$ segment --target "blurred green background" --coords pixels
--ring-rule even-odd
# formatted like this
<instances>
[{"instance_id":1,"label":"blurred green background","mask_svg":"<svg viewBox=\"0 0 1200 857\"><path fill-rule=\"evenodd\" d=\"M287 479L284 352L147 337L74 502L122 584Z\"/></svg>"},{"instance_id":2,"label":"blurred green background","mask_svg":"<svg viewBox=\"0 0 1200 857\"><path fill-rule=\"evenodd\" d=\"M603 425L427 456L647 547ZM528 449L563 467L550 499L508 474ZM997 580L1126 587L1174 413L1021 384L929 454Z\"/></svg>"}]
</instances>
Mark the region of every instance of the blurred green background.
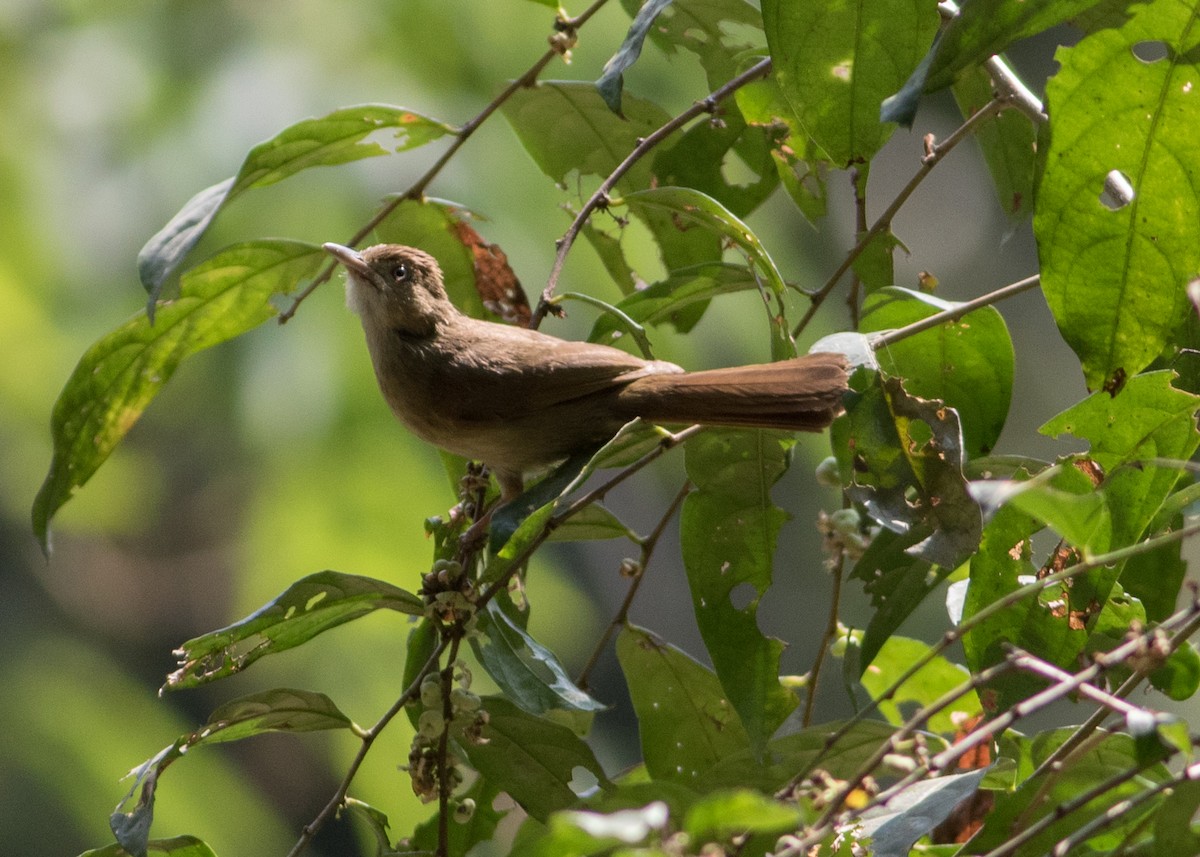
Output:
<instances>
[{"instance_id":1,"label":"blurred green background","mask_svg":"<svg viewBox=\"0 0 1200 857\"><path fill-rule=\"evenodd\" d=\"M142 306L134 265L138 248L195 192L234 173L250 146L307 116L363 101L399 104L459 125L544 51L552 12L527 0L488 3L400 2L110 2L102 4L7 0L0 8L0 502L0 838L27 855L69 855L108 843L107 817L127 789L118 779L232 697L279 685L327 692L355 720L369 725L398 693L407 625L399 615L371 616L211 688L157 698L177 644L246 615L300 577L325 568L382 577L414 591L430 557L421 522L455 502L437 454L400 430L378 396L356 318L344 309L340 282L324 286L285 327L274 323L187 362L122 446L53 523L55 554L45 562L30 533L28 510L50 460L49 414L58 392L85 348ZM332 792L356 743L347 736L314 735L200 749L166 774L159 788L154 835L196 834L224 855L283 853ZM895 225L912 255L898 257L896 282L914 288L920 269L937 274L944 298L970 298L1036 270L1028 223L1007 223L995 203L977 153L965 147L936 171ZM498 114L470 142L429 190L487 216L478 229L503 247L531 295L543 286L558 238L588 185L556 188L539 172ZM310 173L248 195L223 213L192 262L231 242L262 236L344 241L370 216L381 196L407 188L445 143L404 154ZM830 586L813 526L817 508L839 506L837 495L811 481L827 439L801 438L796 465L776 490L776 501L794 516L781 537L776 586L759 611L763 627L791 643L784 668L803 673L819 640ZM624 592L616 567L632 546L603 544L547 550L531 572L532 631L577 670ZM1035 426L1084 392L1076 363L1057 336L1039 295L1025 295L1002 308L1017 340L1017 396L1008 432L1026 453L1063 451L1034 436ZM750 219L787 278L808 286L819 284L851 242L854 221L846 175L833 174L829 222L814 231L778 196ZM765 359L768 346L760 301L750 294L717 302L692 338L652 331L658 355L694 368ZM632 617L702 659L673 535L661 546ZM426 815L397 766L407 759L408 725L397 723L372 753L352 793L385 809L399 835ZM707 92L696 62L649 48L625 84L676 112ZM600 757L614 771L636 759L636 734L610 654L595 681L597 697L618 707L599 718L595 736ZM682 482L681 456L674 455L626 485L609 505L645 533ZM629 25L620 4L610 3L583 31L571 65L555 61L543 77L593 80ZM900 132L872 171L872 209L878 212L918 166L921 134ZM565 269L568 287L614 300L617 291L583 243ZM949 101L937 101L918 118L918 131L945 134L958 123ZM310 853L351 853L359 829L339 824ZM1051 41L1018 58L1037 89L1050 67ZM572 304L572 317L542 328L567 337L586 335L592 312ZM628 249L648 280L654 277L652 250L632 237ZM847 325L843 303L831 300L822 333ZM836 679L821 703L832 712L842 705Z\"/></svg>"}]
</instances>

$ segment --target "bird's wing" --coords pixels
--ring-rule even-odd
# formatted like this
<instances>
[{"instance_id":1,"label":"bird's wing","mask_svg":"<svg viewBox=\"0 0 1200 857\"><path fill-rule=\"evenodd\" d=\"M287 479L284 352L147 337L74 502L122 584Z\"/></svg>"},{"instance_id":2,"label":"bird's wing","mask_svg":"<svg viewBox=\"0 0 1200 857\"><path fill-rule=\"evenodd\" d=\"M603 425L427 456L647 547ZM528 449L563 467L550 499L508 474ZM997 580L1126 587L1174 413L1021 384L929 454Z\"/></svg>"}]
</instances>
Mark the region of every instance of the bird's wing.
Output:
<instances>
[{"instance_id":1,"label":"bird's wing","mask_svg":"<svg viewBox=\"0 0 1200 857\"><path fill-rule=\"evenodd\" d=\"M549 410L555 406L624 385L648 374L682 372L678 366L661 361L647 361L610 346L562 339L521 328L502 325L490 325L482 330L476 326L468 326L457 332L453 353L434 383L445 386L445 395L455 400L454 408L463 419L485 413L498 420L513 419Z\"/></svg>"}]
</instances>

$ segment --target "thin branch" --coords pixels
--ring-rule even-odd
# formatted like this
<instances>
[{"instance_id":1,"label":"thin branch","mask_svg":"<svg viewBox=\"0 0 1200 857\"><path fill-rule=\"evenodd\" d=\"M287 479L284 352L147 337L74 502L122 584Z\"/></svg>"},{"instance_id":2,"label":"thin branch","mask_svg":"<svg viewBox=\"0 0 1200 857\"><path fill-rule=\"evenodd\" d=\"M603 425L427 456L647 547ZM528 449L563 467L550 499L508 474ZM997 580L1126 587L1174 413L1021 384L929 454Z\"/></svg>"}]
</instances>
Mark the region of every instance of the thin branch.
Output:
<instances>
[{"instance_id":1,"label":"thin branch","mask_svg":"<svg viewBox=\"0 0 1200 857\"><path fill-rule=\"evenodd\" d=\"M649 536L642 540L638 566L621 605L594 648L587 662L576 680L576 684L582 689L587 689L590 675L612 638L626 623L629 611L644 579L646 571L655 549L668 523L692 489L690 481L685 482Z\"/></svg>"},{"instance_id":2,"label":"thin branch","mask_svg":"<svg viewBox=\"0 0 1200 857\"><path fill-rule=\"evenodd\" d=\"M1056 823L1087 806L1088 804L1139 775L1147 768L1159 762L1151 761L1141 765L1126 769L1066 802L1052 807L1049 812L1030 824L1017 825L1014 829L1018 831L1001 845L987 853L984 857L1006 857Z\"/></svg>"},{"instance_id":3,"label":"thin branch","mask_svg":"<svg viewBox=\"0 0 1200 857\"><path fill-rule=\"evenodd\" d=\"M830 647L838 636L838 618L842 585L844 580L846 552L843 546L839 551L832 571L833 584L826 626L813 661L813 665L809 672L807 684L807 692L802 722L803 727L807 728L811 725L823 663Z\"/></svg>"},{"instance_id":4,"label":"thin branch","mask_svg":"<svg viewBox=\"0 0 1200 857\"><path fill-rule=\"evenodd\" d=\"M1132 556L1153 551L1164 545L1183 540L1200 532L1200 523L1196 523L1105 554L1101 554L1022 586L983 608L943 634L942 638L912 664L875 699L858 711L826 738L823 748L793 780L798 782L819 765L831 749L854 727L877 709L881 702L891 699L908 680L969 632L1000 612L1052 586L1094 569L1126 560Z\"/></svg>"},{"instance_id":5,"label":"thin branch","mask_svg":"<svg viewBox=\"0 0 1200 857\"><path fill-rule=\"evenodd\" d=\"M385 727L412 700L419 698L421 683L428 674L435 670L450 641L444 636L413 681L380 719L361 736L362 742L341 783L330 800L312 821L303 828L300 838L288 853L287 857L298 857L324 825L336 814L343 805L350 786L357 772L374 742Z\"/></svg>"},{"instance_id":6,"label":"thin branch","mask_svg":"<svg viewBox=\"0 0 1200 857\"><path fill-rule=\"evenodd\" d=\"M449 800L453 787L447 762L449 757L449 739L454 712L452 698L454 665L458 655L458 649L462 638L460 629L455 628L453 633L443 633L443 639L450 639L450 647L445 666L441 674L443 729L439 737L437 750L438 772L438 836L437 857L449 857Z\"/></svg>"},{"instance_id":7,"label":"thin branch","mask_svg":"<svg viewBox=\"0 0 1200 857\"><path fill-rule=\"evenodd\" d=\"M551 302L565 263L566 257L587 220L594 211L607 205L610 193L617 183L637 162L666 138L700 115L714 112L719 103L738 89L768 74L773 66L768 57L732 79L642 139L604 181L584 204L567 230L557 243L557 253L541 298L532 316L530 327L536 328L550 310Z\"/></svg>"},{"instance_id":8,"label":"thin branch","mask_svg":"<svg viewBox=\"0 0 1200 857\"><path fill-rule=\"evenodd\" d=\"M984 295L900 328L870 336L871 347L875 350L886 347L909 337L949 322L955 321L977 309L997 303L1008 298L1029 290L1040 284L1040 275L1033 275Z\"/></svg>"},{"instance_id":9,"label":"thin branch","mask_svg":"<svg viewBox=\"0 0 1200 857\"><path fill-rule=\"evenodd\" d=\"M873 807L882 806L919 780L934 773L947 770L963 756L1010 727L1020 719L1038 711L1055 701L1078 691L1080 687L1095 680L1100 674L1137 653L1153 631L1133 638L1105 654L1090 666L1039 693L1025 699L916 768L892 786L876 795L864 805L839 816L847 798L882 761L896 736L886 742L856 774L839 789L822 815L805 836L778 853L776 857L798 857L820 842L840 825L847 823ZM1200 628L1200 602L1195 602L1163 622L1162 628L1181 626L1176 633L1188 635ZM929 716L925 708L903 725L901 732L909 735ZM1011 668L1011 662L1006 660L976 677L970 684L978 686L980 678L1002 666Z\"/></svg>"},{"instance_id":10,"label":"thin branch","mask_svg":"<svg viewBox=\"0 0 1200 857\"><path fill-rule=\"evenodd\" d=\"M1108 716L1108 712L1100 708L1046 758L1032 774L1031 778L1044 774L1061 766L1067 757L1091 735L1103 722ZM1135 670L1112 695L1120 698L1126 698L1146 679L1152 670L1146 666ZM1168 652L1172 653L1187 639L1187 635L1177 634L1171 638ZM1198 597L1193 590L1193 601Z\"/></svg>"},{"instance_id":11,"label":"thin branch","mask_svg":"<svg viewBox=\"0 0 1200 857\"><path fill-rule=\"evenodd\" d=\"M603 498L607 493L669 450L674 448L703 430L704 426L694 425L664 438L655 448L599 486L575 500L562 511L548 519L541 530L519 554L510 561L508 569L484 591L476 601L476 611L482 611L486 604L507 587L509 582L519 569L562 523L591 504Z\"/></svg>"},{"instance_id":12,"label":"thin branch","mask_svg":"<svg viewBox=\"0 0 1200 857\"><path fill-rule=\"evenodd\" d=\"M1007 96L1019 110L1037 124L1043 124L1049 120L1043 108L1041 101L1028 89L1011 68L999 55L994 55L984 62L990 74L999 95ZM938 10L945 23L960 14L960 7L952 0L944 0L938 4Z\"/></svg>"},{"instance_id":13,"label":"thin branch","mask_svg":"<svg viewBox=\"0 0 1200 857\"><path fill-rule=\"evenodd\" d=\"M1014 647L1008 658L1015 667L1037 675L1051 682L1065 682L1072 679L1072 674L1040 659L1021 649ZM1123 716L1145 713L1146 709L1134 705L1093 685L1085 684L1078 688L1079 694Z\"/></svg>"},{"instance_id":14,"label":"thin branch","mask_svg":"<svg viewBox=\"0 0 1200 857\"><path fill-rule=\"evenodd\" d=\"M969 118L943 141L939 143L934 141L931 134L926 136L926 151L919 169L882 214L859 239L840 264L821 287L810 295L810 305L793 332L793 336L799 336L832 290L874 239L890 227L892 221L899 210L941 160L981 124L1010 105L1004 98L995 98Z\"/></svg>"},{"instance_id":15,"label":"thin branch","mask_svg":"<svg viewBox=\"0 0 1200 857\"><path fill-rule=\"evenodd\" d=\"M557 56L561 55L562 49L552 44L521 76L512 81L477 114L458 129L451 143L433 165L405 191L395 196L383 205L375 215L346 242L348 246L355 247L361 242L403 202L422 198L426 189L480 126L516 92L534 85L543 70ZM279 324L285 324L294 316L300 304L320 286L330 279L337 267L337 262L331 262L324 267L315 279L295 297L291 305L278 316ZM575 18L558 22L561 30L572 34L606 4L609 0L595 0L585 11Z\"/></svg>"}]
</instances>

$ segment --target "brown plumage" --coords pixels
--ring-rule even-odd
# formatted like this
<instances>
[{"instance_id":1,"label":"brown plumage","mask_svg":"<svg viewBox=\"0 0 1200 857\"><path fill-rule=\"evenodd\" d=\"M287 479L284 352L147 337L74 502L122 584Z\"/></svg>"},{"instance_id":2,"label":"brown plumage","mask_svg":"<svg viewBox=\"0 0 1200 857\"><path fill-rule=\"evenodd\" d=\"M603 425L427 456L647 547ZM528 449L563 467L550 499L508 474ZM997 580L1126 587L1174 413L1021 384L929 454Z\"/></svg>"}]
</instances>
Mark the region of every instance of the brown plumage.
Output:
<instances>
[{"instance_id":1,"label":"brown plumage","mask_svg":"<svg viewBox=\"0 0 1200 857\"><path fill-rule=\"evenodd\" d=\"M819 353L775 363L690 372L666 361L648 361L607 345L564 340L528 329L474 319L460 312L447 297L438 263L423 251L399 245L379 245L360 252L328 243L324 247L346 266L348 304L360 315L381 391L397 417L418 436L450 452L487 463L498 476L505 501L520 493L524 471L560 460L611 438L623 424L638 416L654 422L813 431L824 429L841 411L847 376L846 358L838 354Z\"/></svg>"}]
</instances>

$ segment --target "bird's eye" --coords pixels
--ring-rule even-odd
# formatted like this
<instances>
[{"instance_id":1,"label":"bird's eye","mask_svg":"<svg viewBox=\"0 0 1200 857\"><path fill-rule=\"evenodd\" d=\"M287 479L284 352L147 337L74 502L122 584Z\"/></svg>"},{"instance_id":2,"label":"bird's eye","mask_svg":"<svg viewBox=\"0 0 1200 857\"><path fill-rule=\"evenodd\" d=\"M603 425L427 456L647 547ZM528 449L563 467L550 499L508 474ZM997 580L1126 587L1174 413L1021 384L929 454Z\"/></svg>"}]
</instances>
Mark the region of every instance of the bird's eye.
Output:
<instances>
[{"instance_id":1,"label":"bird's eye","mask_svg":"<svg viewBox=\"0 0 1200 857\"><path fill-rule=\"evenodd\" d=\"M397 282L404 282L408 280L410 276L410 269L405 263L399 263L393 268L392 275Z\"/></svg>"}]
</instances>

